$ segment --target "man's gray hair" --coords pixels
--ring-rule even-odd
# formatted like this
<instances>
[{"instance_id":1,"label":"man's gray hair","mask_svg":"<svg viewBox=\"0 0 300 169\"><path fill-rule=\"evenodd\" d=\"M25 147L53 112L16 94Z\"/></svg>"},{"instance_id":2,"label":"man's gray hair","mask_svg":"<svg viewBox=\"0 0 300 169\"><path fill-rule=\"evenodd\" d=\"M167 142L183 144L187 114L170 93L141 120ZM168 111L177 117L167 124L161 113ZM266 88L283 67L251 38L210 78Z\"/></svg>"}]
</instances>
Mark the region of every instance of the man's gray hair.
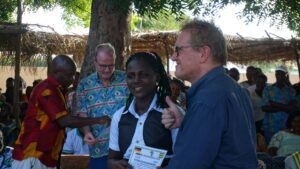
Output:
<instances>
[{"instance_id":1,"label":"man's gray hair","mask_svg":"<svg viewBox=\"0 0 300 169\"><path fill-rule=\"evenodd\" d=\"M95 49L95 58L97 57L98 53L98 52L102 51L105 51L109 53L113 56L114 59L116 59L116 56L114 47L109 43L104 43L97 45Z\"/></svg>"},{"instance_id":2,"label":"man's gray hair","mask_svg":"<svg viewBox=\"0 0 300 169\"><path fill-rule=\"evenodd\" d=\"M226 65L227 59L227 48L225 39L221 30L212 23L206 21L195 19L190 21L189 21L182 26L181 31L190 31L191 35L190 44L194 46L194 49L197 49L202 46L206 46L210 47L212 51L213 61L217 63L221 63L222 65Z\"/></svg>"}]
</instances>

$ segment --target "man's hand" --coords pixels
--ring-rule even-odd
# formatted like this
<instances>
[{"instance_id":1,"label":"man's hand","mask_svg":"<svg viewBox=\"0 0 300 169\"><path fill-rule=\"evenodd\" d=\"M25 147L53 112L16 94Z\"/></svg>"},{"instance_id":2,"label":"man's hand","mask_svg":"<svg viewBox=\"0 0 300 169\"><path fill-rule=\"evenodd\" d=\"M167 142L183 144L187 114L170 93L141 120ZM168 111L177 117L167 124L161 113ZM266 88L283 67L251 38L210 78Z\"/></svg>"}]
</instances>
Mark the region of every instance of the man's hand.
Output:
<instances>
[{"instance_id":1,"label":"man's hand","mask_svg":"<svg viewBox=\"0 0 300 169\"><path fill-rule=\"evenodd\" d=\"M166 99L166 103L168 104L169 108L166 108L163 113L162 118L162 122L166 128L171 129L175 128L179 128L183 119L183 115L179 110L176 104L172 102L169 96L167 96Z\"/></svg>"},{"instance_id":2,"label":"man's hand","mask_svg":"<svg viewBox=\"0 0 300 169\"><path fill-rule=\"evenodd\" d=\"M85 134L84 139L84 140L87 144L92 145L96 144L97 141L91 132L89 132Z\"/></svg>"},{"instance_id":3,"label":"man's hand","mask_svg":"<svg viewBox=\"0 0 300 169\"><path fill-rule=\"evenodd\" d=\"M108 127L109 127L111 122L111 118L108 116L104 116L99 119L99 124L102 125L106 124L107 126Z\"/></svg>"}]
</instances>

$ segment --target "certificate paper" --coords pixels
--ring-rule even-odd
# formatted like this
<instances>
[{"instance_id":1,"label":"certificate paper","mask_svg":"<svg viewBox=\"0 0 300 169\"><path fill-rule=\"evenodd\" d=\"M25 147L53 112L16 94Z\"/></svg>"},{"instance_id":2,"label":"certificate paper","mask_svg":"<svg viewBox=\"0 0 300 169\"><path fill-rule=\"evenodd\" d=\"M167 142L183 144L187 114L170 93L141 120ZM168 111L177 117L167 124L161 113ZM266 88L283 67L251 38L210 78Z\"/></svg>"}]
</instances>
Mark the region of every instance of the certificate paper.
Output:
<instances>
[{"instance_id":1,"label":"certificate paper","mask_svg":"<svg viewBox=\"0 0 300 169\"><path fill-rule=\"evenodd\" d=\"M136 145L135 145L132 152L129 160L129 164L135 169L155 169L161 165L165 157L167 152L166 150L158 149L146 146Z\"/></svg>"}]
</instances>

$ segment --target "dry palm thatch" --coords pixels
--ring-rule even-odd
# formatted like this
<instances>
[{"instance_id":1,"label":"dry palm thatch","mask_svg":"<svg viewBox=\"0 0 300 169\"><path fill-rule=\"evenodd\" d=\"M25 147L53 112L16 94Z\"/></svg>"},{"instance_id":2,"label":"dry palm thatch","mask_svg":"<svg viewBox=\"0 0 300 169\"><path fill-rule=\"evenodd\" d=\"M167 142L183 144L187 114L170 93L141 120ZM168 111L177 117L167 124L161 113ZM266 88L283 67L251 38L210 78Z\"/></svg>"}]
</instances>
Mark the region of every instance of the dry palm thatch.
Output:
<instances>
[{"instance_id":1,"label":"dry palm thatch","mask_svg":"<svg viewBox=\"0 0 300 169\"><path fill-rule=\"evenodd\" d=\"M297 56L297 52L300 48L300 39L295 39L291 40L267 38L262 39L244 38L240 36L225 36L228 48L228 61L244 64L255 61L266 61L289 60L294 60ZM79 66L83 60L86 46L87 36L71 35L60 35L56 33L34 32L28 31L22 34L22 61L26 63L33 63L30 65L37 66L41 61L40 57L36 56L43 56L47 59L53 55L62 54L74 55L72 56ZM169 56L171 56L174 51L173 47L176 41L177 33L175 32L156 32L152 33L140 33L132 35L131 54L140 51L144 51L155 52L163 58L164 63L166 63ZM0 64L6 63L9 60L13 61L13 56L15 49L16 33L1 33L1 26L0 28Z\"/></svg>"},{"instance_id":2,"label":"dry palm thatch","mask_svg":"<svg viewBox=\"0 0 300 169\"><path fill-rule=\"evenodd\" d=\"M242 63L247 63L255 61L266 61L268 62L281 60L286 61L291 60L295 60L299 54L300 44L300 39L295 39L287 40L283 39L263 38L259 39L236 37L226 36L227 41L228 53L228 60L233 62Z\"/></svg>"},{"instance_id":3,"label":"dry palm thatch","mask_svg":"<svg viewBox=\"0 0 300 169\"><path fill-rule=\"evenodd\" d=\"M284 40L286 39L261 38L263 39L244 38L240 36L231 36L225 35L228 51L228 61L244 64L255 61L267 61L290 60L294 60L296 57L296 51L300 49L300 39ZM132 52L143 51L154 51L160 55L165 57L173 53L174 51L173 47L175 43L177 35L176 32L158 32L156 33L148 33L136 34L132 36Z\"/></svg>"},{"instance_id":4,"label":"dry palm thatch","mask_svg":"<svg viewBox=\"0 0 300 169\"><path fill-rule=\"evenodd\" d=\"M60 35L56 33L36 32L29 31L22 33L21 60L23 65L35 66L39 66L45 64L49 58L53 55L61 54L72 55L74 60L78 63L81 63L83 60L86 42L86 36L72 35ZM14 61L15 47L15 43L17 39L17 33L0 33L0 64L12 64L13 66Z\"/></svg>"},{"instance_id":5,"label":"dry palm thatch","mask_svg":"<svg viewBox=\"0 0 300 169\"><path fill-rule=\"evenodd\" d=\"M132 36L131 53L134 53L142 51L150 52L154 52L161 56L164 63L168 62L167 61L167 58L173 54L174 50L173 48L177 37L177 33L175 32L156 32L152 33L141 33L133 34Z\"/></svg>"}]
</instances>

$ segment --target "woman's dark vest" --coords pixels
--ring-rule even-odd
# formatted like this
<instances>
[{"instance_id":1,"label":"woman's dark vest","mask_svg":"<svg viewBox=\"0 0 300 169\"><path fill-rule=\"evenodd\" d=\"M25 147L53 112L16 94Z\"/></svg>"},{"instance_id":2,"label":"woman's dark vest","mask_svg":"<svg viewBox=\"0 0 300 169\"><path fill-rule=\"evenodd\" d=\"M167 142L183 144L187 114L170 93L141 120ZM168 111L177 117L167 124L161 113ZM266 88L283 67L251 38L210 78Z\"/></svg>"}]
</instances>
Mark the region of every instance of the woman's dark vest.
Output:
<instances>
[{"instance_id":1,"label":"woman's dark vest","mask_svg":"<svg viewBox=\"0 0 300 169\"><path fill-rule=\"evenodd\" d=\"M165 128L163 124L161 123L162 113L152 109L149 113L145 122L143 130L143 136L145 144L150 147L167 150L167 155L171 155L173 154L172 147L172 138L171 131ZM125 113L127 114L122 114L122 115L119 122L119 143L120 151L122 155L123 156L130 145L135 132L136 127L138 120L138 119L133 116L130 112ZM163 166L167 165L168 161L169 160L164 160L163 165L161 166Z\"/></svg>"}]
</instances>

